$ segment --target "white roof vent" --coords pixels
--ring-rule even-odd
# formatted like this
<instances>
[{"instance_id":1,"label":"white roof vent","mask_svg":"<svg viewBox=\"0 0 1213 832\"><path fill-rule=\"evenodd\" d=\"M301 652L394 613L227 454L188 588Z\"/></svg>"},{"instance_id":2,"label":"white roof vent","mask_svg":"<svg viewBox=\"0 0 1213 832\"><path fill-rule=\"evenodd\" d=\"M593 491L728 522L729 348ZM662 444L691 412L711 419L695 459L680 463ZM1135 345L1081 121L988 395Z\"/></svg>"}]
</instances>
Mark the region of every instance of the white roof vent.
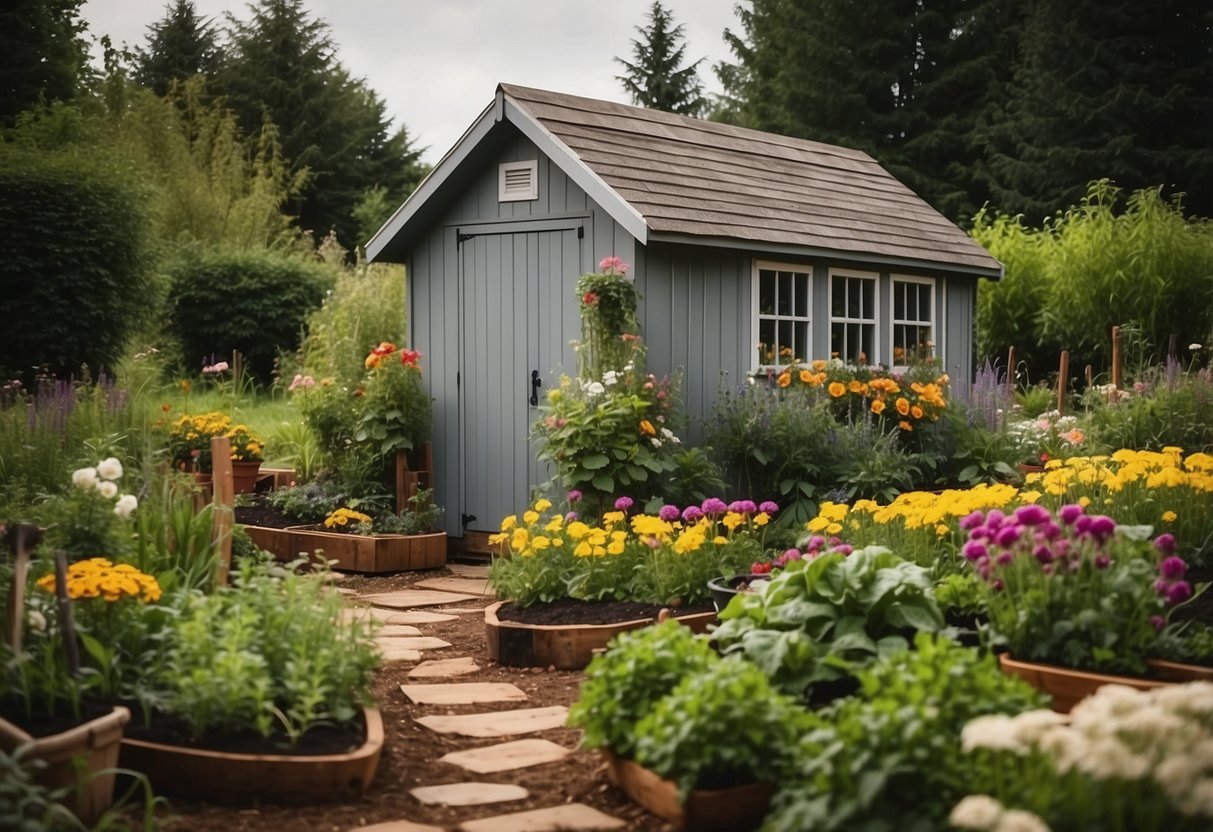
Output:
<instances>
[{"instance_id":1,"label":"white roof vent","mask_svg":"<svg viewBox=\"0 0 1213 832\"><path fill-rule=\"evenodd\" d=\"M499 165L499 202L536 200L538 197L537 168L537 160L503 163Z\"/></svg>"}]
</instances>

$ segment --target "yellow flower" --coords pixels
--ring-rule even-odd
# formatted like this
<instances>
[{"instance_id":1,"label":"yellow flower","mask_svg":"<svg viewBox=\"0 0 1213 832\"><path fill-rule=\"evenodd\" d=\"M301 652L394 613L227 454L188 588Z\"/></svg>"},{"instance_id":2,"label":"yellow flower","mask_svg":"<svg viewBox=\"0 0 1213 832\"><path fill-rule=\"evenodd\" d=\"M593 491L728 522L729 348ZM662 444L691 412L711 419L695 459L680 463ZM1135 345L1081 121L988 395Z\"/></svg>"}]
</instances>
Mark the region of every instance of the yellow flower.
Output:
<instances>
[{"instance_id":1,"label":"yellow flower","mask_svg":"<svg viewBox=\"0 0 1213 832\"><path fill-rule=\"evenodd\" d=\"M526 548L530 538L528 531L524 528L516 528L513 533L510 542L511 549L516 552L520 552Z\"/></svg>"},{"instance_id":2,"label":"yellow flower","mask_svg":"<svg viewBox=\"0 0 1213 832\"><path fill-rule=\"evenodd\" d=\"M769 523L770 519L769 515L765 512L760 512L753 517L753 525L761 527L766 525Z\"/></svg>"},{"instance_id":3,"label":"yellow flower","mask_svg":"<svg viewBox=\"0 0 1213 832\"><path fill-rule=\"evenodd\" d=\"M861 381L857 380L853 380L848 383L848 389L850 393L865 396L868 392L868 385Z\"/></svg>"},{"instance_id":4,"label":"yellow flower","mask_svg":"<svg viewBox=\"0 0 1213 832\"><path fill-rule=\"evenodd\" d=\"M935 527L935 532L937 536L941 537L946 536L949 532L951 527L946 524L939 523Z\"/></svg>"},{"instance_id":5,"label":"yellow flower","mask_svg":"<svg viewBox=\"0 0 1213 832\"><path fill-rule=\"evenodd\" d=\"M734 530L745 521L743 517L740 513L730 511L726 513L722 521L723 525L730 531Z\"/></svg>"},{"instance_id":6,"label":"yellow flower","mask_svg":"<svg viewBox=\"0 0 1213 832\"><path fill-rule=\"evenodd\" d=\"M607 552L612 555L618 555L623 553L625 549L624 541L620 540L613 540L607 547Z\"/></svg>"},{"instance_id":7,"label":"yellow flower","mask_svg":"<svg viewBox=\"0 0 1213 832\"><path fill-rule=\"evenodd\" d=\"M838 398L842 396L846 393L846 387L841 382L835 381L830 383L827 389L831 397Z\"/></svg>"},{"instance_id":8,"label":"yellow flower","mask_svg":"<svg viewBox=\"0 0 1213 832\"><path fill-rule=\"evenodd\" d=\"M550 540L544 536L536 536L531 542L531 547L537 551L545 549L550 546Z\"/></svg>"},{"instance_id":9,"label":"yellow flower","mask_svg":"<svg viewBox=\"0 0 1213 832\"><path fill-rule=\"evenodd\" d=\"M611 525L621 522L625 519L625 514L620 511L612 511L604 514L603 518L604 524Z\"/></svg>"},{"instance_id":10,"label":"yellow flower","mask_svg":"<svg viewBox=\"0 0 1213 832\"><path fill-rule=\"evenodd\" d=\"M882 399L874 399L870 408L872 413L879 415L883 413L886 408L886 402Z\"/></svg>"},{"instance_id":11,"label":"yellow flower","mask_svg":"<svg viewBox=\"0 0 1213 832\"><path fill-rule=\"evenodd\" d=\"M522 520L528 525L534 524L538 521L540 516L536 511L528 510L523 515Z\"/></svg>"},{"instance_id":12,"label":"yellow flower","mask_svg":"<svg viewBox=\"0 0 1213 832\"><path fill-rule=\"evenodd\" d=\"M534 505L534 510L538 512L546 512L552 505L551 501L545 498L540 498Z\"/></svg>"},{"instance_id":13,"label":"yellow flower","mask_svg":"<svg viewBox=\"0 0 1213 832\"><path fill-rule=\"evenodd\" d=\"M488 539L489 546L497 546L505 542L509 537L508 533L502 532L500 533L491 534Z\"/></svg>"},{"instance_id":14,"label":"yellow flower","mask_svg":"<svg viewBox=\"0 0 1213 832\"><path fill-rule=\"evenodd\" d=\"M585 523L581 521L574 521L567 527L567 532L571 539L578 541L584 538L590 531L590 527Z\"/></svg>"},{"instance_id":15,"label":"yellow flower","mask_svg":"<svg viewBox=\"0 0 1213 832\"><path fill-rule=\"evenodd\" d=\"M1169 523L1174 522L1177 518L1178 514L1174 511L1169 510L1162 513L1162 520Z\"/></svg>"},{"instance_id":16,"label":"yellow flower","mask_svg":"<svg viewBox=\"0 0 1213 832\"><path fill-rule=\"evenodd\" d=\"M831 535L835 535L840 534L843 530L842 525L836 522L829 524L826 528L826 532Z\"/></svg>"},{"instance_id":17,"label":"yellow flower","mask_svg":"<svg viewBox=\"0 0 1213 832\"><path fill-rule=\"evenodd\" d=\"M904 431L908 432L913 431L913 427L911 423L902 419L899 423L899 428Z\"/></svg>"},{"instance_id":18,"label":"yellow flower","mask_svg":"<svg viewBox=\"0 0 1213 832\"><path fill-rule=\"evenodd\" d=\"M913 405L910 409L910 413L913 418L917 420L921 420L924 416L924 412L923 408L917 405Z\"/></svg>"},{"instance_id":19,"label":"yellow flower","mask_svg":"<svg viewBox=\"0 0 1213 832\"><path fill-rule=\"evenodd\" d=\"M714 545L725 545L728 543L728 539L726 537L717 535L712 541Z\"/></svg>"},{"instance_id":20,"label":"yellow flower","mask_svg":"<svg viewBox=\"0 0 1213 832\"><path fill-rule=\"evenodd\" d=\"M544 527L544 532L553 533L560 531L563 525L563 517L559 515L555 515Z\"/></svg>"},{"instance_id":21,"label":"yellow flower","mask_svg":"<svg viewBox=\"0 0 1213 832\"><path fill-rule=\"evenodd\" d=\"M578 557L588 557L592 552L592 548L588 541L583 540L574 548L574 555Z\"/></svg>"},{"instance_id":22,"label":"yellow flower","mask_svg":"<svg viewBox=\"0 0 1213 832\"><path fill-rule=\"evenodd\" d=\"M507 532L514 528L517 524L517 517L514 515L509 515L502 520L500 527L500 531Z\"/></svg>"},{"instance_id":23,"label":"yellow flower","mask_svg":"<svg viewBox=\"0 0 1213 832\"><path fill-rule=\"evenodd\" d=\"M895 407L899 415L904 416L902 417L909 415L910 411L910 403L905 397L898 397L895 402Z\"/></svg>"}]
</instances>

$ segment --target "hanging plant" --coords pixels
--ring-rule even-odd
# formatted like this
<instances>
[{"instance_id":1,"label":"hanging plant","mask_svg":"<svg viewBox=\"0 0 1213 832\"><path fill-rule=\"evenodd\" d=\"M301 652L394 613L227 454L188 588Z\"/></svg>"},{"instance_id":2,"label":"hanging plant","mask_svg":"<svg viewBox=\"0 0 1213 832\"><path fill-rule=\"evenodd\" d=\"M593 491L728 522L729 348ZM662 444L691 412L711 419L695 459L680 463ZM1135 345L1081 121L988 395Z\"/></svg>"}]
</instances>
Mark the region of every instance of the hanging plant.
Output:
<instances>
[{"instance_id":1,"label":"hanging plant","mask_svg":"<svg viewBox=\"0 0 1213 832\"><path fill-rule=\"evenodd\" d=\"M631 356L632 350L625 335L632 336L638 332L637 309L638 295L632 282L627 277L628 265L619 258L612 256L603 259L599 265L599 272L582 275L577 284L582 326L582 342L579 352L581 377L588 379L600 379L608 370L621 371Z\"/></svg>"}]
</instances>

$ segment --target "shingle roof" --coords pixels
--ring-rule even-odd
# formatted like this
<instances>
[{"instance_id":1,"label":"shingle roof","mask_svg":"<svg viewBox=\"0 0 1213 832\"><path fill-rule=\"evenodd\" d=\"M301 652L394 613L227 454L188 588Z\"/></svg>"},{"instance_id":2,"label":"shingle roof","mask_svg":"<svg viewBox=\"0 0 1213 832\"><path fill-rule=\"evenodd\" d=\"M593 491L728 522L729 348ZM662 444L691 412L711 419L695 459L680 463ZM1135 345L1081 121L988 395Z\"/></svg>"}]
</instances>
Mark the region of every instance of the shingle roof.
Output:
<instances>
[{"instance_id":1,"label":"shingle roof","mask_svg":"<svg viewBox=\"0 0 1213 832\"><path fill-rule=\"evenodd\" d=\"M1000 272L1000 264L984 249L861 151L604 101L503 84L499 90L521 110L572 151L581 162L642 216L650 232L771 244L946 264L985 273Z\"/></svg>"}]
</instances>

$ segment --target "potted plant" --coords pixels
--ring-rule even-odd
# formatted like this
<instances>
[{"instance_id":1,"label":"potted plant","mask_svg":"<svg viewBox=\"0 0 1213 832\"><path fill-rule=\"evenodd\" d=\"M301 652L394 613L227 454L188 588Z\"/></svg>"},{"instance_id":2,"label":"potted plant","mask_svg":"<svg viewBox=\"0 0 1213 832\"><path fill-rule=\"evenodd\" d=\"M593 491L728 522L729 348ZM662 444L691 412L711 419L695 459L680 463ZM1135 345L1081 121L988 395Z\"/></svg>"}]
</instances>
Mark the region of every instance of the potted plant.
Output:
<instances>
[{"instance_id":1,"label":"potted plant","mask_svg":"<svg viewBox=\"0 0 1213 832\"><path fill-rule=\"evenodd\" d=\"M1148 665L1163 643L1191 625L1171 620L1174 609L1194 596L1193 586L1185 579L1188 564L1174 554L1175 539L1167 533L1150 542L1151 527L1118 526L1111 517L1087 514L1083 505L1070 502L1054 513L1041 505L1027 504L1008 514L998 510L972 513L961 522L970 537L962 552L982 580L992 644L1009 651L1000 657L1005 671L1023 676L1053 695L1055 708L1063 712L1100 685L1111 682L1144 689L1166 683L1163 674ZM1170 668L1171 675L1200 671Z\"/></svg>"},{"instance_id":2,"label":"potted plant","mask_svg":"<svg viewBox=\"0 0 1213 832\"><path fill-rule=\"evenodd\" d=\"M234 493L249 493L254 492L259 471L263 458L264 444L243 424L233 424L224 433L230 439L233 480Z\"/></svg>"},{"instance_id":3,"label":"potted plant","mask_svg":"<svg viewBox=\"0 0 1213 832\"><path fill-rule=\"evenodd\" d=\"M707 580L736 573L762 554L764 533L777 506L766 503L764 511L750 500L727 504L716 497L682 509L666 504L655 514L636 512L634 500L623 496L598 521L582 520L576 510L564 512L542 498L520 516L508 516L490 542L501 547L502 555L491 564L489 582L502 600L485 610L490 656L501 663L521 666L554 665L563 669L579 669L617 633L650 624L664 607L686 624L702 630L714 617ZM580 506L581 493L575 490L569 494L571 506Z\"/></svg>"},{"instance_id":4,"label":"potted plant","mask_svg":"<svg viewBox=\"0 0 1213 832\"><path fill-rule=\"evenodd\" d=\"M201 414L183 413L166 425L168 447L172 465L177 469L202 475L200 481L208 481L212 470L211 449L211 438L226 435L232 427L231 419L225 414L215 410Z\"/></svg>"}]
</instances>

